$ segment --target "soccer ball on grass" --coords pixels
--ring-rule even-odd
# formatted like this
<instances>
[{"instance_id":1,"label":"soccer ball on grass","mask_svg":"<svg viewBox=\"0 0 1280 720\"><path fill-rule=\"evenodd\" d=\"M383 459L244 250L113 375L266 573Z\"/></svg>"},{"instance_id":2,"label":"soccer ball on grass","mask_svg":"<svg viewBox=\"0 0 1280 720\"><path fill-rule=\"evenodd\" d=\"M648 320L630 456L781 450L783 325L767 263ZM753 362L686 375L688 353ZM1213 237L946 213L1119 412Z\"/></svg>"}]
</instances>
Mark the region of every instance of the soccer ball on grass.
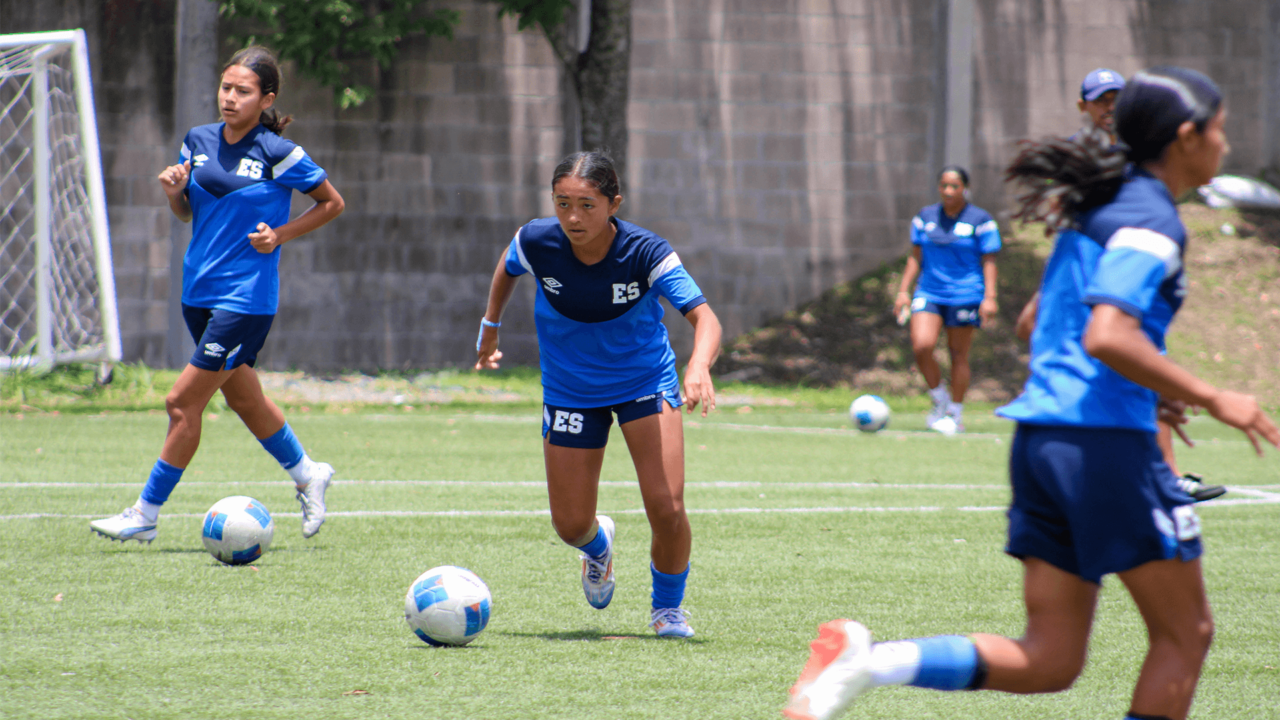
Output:
<instances>
[{"instance_id":1,"label":"soccer ball on grass","mask_svg":"<svg viewBox=\"0 0 1280 720\"><path fill-rule=\"evenodd\" d=\"M855 399L851 405L849 412L851 420L858 429L864 432L877 432L888 424L891 414L889 406L883 399L875 395L862 395Z\"/></svg>"},{"instance_id":2,"label":"soccer ball on grass","mask_svg":"<svg viewBox=\"0 0 1280 720\"><path fill-rule=\"evenodd\" d=\"M420 639L433 646L451 645L458 646L465 645L475 639L485 628L489 619L492 599L489 589L477 575L464 568L453 566L440 566L428 570L416 579L407 592L405 603L405 618L411 628Z\"/></svg>"},{"instance_id":3,"label":"soccer ball on grass","mask_svg":"<svg viewBox=\"0 0 1280 720\"><path fill-rule=\"evenodd\" d=\"M223 499L214 504L205 515L202 533L203 542L207 550L217 559L225 564L236 565L246 564L259 558L269 547L274 535L274 521L266 507L255 499L245 496L232 496Z\"/></svg>"}]
</instances>

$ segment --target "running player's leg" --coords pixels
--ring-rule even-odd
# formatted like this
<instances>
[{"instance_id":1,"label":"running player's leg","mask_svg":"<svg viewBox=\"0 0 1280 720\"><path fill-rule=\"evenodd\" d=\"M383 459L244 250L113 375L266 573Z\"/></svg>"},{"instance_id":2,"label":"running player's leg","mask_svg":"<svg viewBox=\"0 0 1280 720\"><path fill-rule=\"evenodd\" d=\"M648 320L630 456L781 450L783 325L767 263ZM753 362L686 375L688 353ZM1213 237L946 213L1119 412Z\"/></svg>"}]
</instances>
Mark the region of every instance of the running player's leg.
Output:
<instances>
[{"instance_id":1,"label":"running player's leg","mask_svg":"<svg viewBox=\"0 0 1280 720\"><path fill-rule=\"evenodd\" d=\"M1149 640L1149 649L1135 688L1130 713L1135 716L1167 717L1171 720L1183 720L1188 714L1204 660L1211 644L1214 625L1204 586L1199 558L1188 562L1173 559L1150 562L1118 575L1132 596L1146 624Z\"/></svg>"},{"instance_id":2,"label":"running player's leg","mask_svg":"<svg viewBox=\"0 0 1280 720\"><path fill-rule=\"evenodd\" d=\"M612 562L614 527L613 519L596 515L599 479L612 416L606 408L581 411L544 406L544 455L552 524L560 539L582 552L582 587L588 603L598 609L604 609L611 602L615 584Z\"/></svg>"},{"instance_id":3,"label":"running player's leg","mask_svg":"<svg viewBox=\"0 0 1280 720\"><path fill-rule=\"evenodd\" d=\"M694 634L681 607L688 575L691 550L691 530L683 499L684 479L683 427L680 409L659 398L660 412L622 423L621 427L636 469L646 513L651 527L651 572L653 579L651 623L662 637L690 637Z\"/></svg>"},{"instance_id":4,"label":"running player's leg","mask_svg":"<svg viewBox=\"0 0 1280 720\"><path fill-rule=\"evenodd\" d=\"M325 494L335 472L330 464L312 461L286 421L280 408L262 392L261 383L254 368L246 364L238 366L221 388L229 408L234 411L267 452L273 456L294 482L303 517L302 528L304 537L313 537L323 524L327 510Z\"/></svg>"},{"instance_id":5,"label":"running player's leg","mask_svg":"<svg viewBox=\"0 0 1280 720\"><path fill-rule=\"evenodd\" d=\"M972 325L963 326L950 326L946 328L951 366L951 401L948 413L956 424L956 431L963 431L963 401L971 382L970 351L976 327Z\"/></svg>"},{"instance_id":6,"label":"running player's leg","mask_svg":"<svg viewBox=\"0 0 1280 720\"><path fill-rule=\"evenodd\" d=\"M943 325L943 318L937 311L937 307L925 302L925 298L918 297L913 302L913 311L910 322L910 333L914 357L933 401L933 408L925 421L930 427L946 415L951 398L942 377L941 369L934 356L939 333Z\"/></svg>"}]
</instances>

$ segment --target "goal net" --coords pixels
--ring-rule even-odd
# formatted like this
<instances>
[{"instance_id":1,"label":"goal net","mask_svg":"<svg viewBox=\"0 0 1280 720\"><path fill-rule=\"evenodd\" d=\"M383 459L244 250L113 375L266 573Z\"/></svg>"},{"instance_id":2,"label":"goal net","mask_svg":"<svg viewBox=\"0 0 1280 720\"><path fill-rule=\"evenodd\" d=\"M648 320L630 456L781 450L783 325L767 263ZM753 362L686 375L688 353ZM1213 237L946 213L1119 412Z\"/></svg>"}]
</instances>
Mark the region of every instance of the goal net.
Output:
<instances>
[{"instance_id":1,"label":"goal net","mask_svg":"<svg viewBox=\"0 0 1280 720\"><path fill-rule=\"evenodd\" d=\"M121 353L103 183L84 32L78 30L0 36L0 329L0 370L28 367L48 369L59 363L119 361Z\"/></svg>"}]
</instances>

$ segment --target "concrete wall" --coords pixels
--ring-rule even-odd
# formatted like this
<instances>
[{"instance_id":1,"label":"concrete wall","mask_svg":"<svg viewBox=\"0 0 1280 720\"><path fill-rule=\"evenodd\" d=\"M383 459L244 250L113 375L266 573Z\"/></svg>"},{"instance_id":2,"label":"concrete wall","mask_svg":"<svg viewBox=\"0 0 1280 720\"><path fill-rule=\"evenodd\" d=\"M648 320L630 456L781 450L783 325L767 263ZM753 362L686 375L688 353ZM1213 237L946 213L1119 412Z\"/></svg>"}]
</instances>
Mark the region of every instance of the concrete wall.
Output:
<instances>
[{"instance_id":1,"label":"concrete wall","mask_svg":"<svg viewBox=\"0 0 1280 720\"><path fill-rule=\"evenodd\" d=\"M1004 209L999 173L1017 139L1075 130L1079 80L1100 64L1125 72L1169 61L1205 70L1222 84L1230 110L1231 171L1252 173L1280 161L1280 62L1280 0L634 0L629 166L622 216L669 237L732 335L906 251L907 220L934 197L933 174L943 160L948 124L965 112L976 203L998 214ZM464 19L453 40L410 40L392 69L365 69L378 94L361 109L335 110L330 92L298 79L288 67L279 105L298 119L287 133L327 169L349 208L341 219L284 249L281 309L262 363L324 371L468 364L492 269L518 225L551 211L547 181L562 150L560 83L551 50L537 32L520 33L488 3L453 0ZM89 34L105 167L126 358L163 365L170 262L168 213L153 177L173 156L183 128L172 127L174 0L0 0L0 33L84 26ZM503 347L513 362L535 361L530 283L524 281L504 320ZM949 19L970 16L971 64L948 63ZM679 351L689 348L687 325L676 315L669 323ZM958 82L970 82L971 107L955 107Z\"/></svg>"}]
</instances>

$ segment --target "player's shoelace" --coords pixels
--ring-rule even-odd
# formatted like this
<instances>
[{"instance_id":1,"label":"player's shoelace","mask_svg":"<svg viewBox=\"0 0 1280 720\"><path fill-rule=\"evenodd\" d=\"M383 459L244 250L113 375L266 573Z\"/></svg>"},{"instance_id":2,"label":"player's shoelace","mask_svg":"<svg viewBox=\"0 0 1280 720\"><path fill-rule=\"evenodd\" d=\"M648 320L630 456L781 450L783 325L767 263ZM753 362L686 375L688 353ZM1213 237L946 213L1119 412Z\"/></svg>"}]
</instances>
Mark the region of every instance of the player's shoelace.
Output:
<instances>
[{"instance_id":1,"label":"player's shoelace","mask_svg":"<svg viewBox=\"0 0 1280 720\"><path fill-rule=\"evenodd\" d=\"M671 624L682 623L687 623L688 612L681 608L664 608L652 617L650 625L655 626L660 623Z\"/></svg>"},{"instance_id":2,"label":"player's shoelace","mask_svg":"<svg viewBox=\"0 0 1280 720\"><path fill-rule=\"evenodd\" d=\"M598 562L589 556L584 555L587 565L587 571L586 576L589 583L597 585L604 580L607 568L607 564Z\"/></svg>"}]
</instances>

